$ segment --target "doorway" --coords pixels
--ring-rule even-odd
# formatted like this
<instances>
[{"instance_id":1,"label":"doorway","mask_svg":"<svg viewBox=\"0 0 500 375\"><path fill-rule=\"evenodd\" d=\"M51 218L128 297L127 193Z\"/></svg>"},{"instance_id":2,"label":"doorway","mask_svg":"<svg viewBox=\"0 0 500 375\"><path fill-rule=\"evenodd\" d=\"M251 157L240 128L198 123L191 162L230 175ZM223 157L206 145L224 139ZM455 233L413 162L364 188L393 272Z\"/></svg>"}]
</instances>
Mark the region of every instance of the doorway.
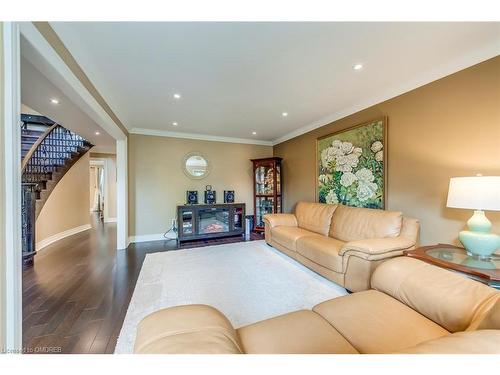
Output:
<instances>
[{"instance_id":1,"label":"doorway","mask_svg":"<svg viewBox=\"0 0 500 375\"><path fill-rule=\"evenodd\" d=\"M90 189L90 200L89 198L90 206L90 212L96 214L96 215L100 221L104 221L104 209L107 204L105 200L106 198L104 194L105 190L104 166L104 162L100 160L91 159L90 162L89 175L90 179L89 183Z\"/></svg>"}]
</instances>

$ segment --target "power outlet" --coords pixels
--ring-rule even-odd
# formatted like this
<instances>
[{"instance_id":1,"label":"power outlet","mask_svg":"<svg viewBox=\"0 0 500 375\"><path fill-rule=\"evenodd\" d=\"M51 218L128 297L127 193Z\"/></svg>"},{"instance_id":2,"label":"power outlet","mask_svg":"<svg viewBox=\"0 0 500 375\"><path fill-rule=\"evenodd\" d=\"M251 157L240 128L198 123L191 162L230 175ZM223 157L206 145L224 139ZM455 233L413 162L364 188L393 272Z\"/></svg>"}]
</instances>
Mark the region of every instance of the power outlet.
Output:
<instances>
[{"instance_id":1,"label":"power outlet","mask_svg":"<svg viewBox=\"0 0 500 375\"><path fill-rule=\"evenodd\" d=\"M173 219L172 220L172 226L171 226L174 232L178 231L177 230L177 222L175 218Z\"/></svg>"}]
</instances>

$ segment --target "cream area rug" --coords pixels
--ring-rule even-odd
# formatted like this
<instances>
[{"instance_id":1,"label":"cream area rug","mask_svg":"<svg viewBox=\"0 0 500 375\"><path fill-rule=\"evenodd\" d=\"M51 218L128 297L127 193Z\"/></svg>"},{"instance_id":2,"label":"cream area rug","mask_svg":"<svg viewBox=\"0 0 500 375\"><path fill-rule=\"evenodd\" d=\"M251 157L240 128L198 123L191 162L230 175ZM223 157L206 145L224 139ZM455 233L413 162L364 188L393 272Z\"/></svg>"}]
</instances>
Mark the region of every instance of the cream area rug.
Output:
<instances>
[{"instance_id":1,"label":"cream area rug","mask_svg":"<svg viewBox=\"0 0 500 375\"><path fill-rule=\"evenodd\" d=\"M168 307L187 304L205 304L213 306L225 314L236 328L265 319L300 309L310 309L315 305L326 300L347 294L344 288L327 280L261 241L244 242L149 254L145 258L117 343L114 353L132 353L138 324L147 315L157 310Z\"/></svg>"}]
</instances>

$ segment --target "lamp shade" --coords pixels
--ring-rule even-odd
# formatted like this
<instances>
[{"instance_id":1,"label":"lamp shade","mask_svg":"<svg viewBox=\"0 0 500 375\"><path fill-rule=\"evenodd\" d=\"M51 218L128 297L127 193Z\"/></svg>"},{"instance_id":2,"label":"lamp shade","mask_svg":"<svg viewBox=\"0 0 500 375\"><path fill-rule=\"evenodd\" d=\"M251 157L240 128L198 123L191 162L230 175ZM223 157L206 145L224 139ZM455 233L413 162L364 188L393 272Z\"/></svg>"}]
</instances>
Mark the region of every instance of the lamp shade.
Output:
<instances>
[{"instance_id":1,"label":"lamp shade","mask_svg":"<svg viewBox=\"0 0 500 375\"><path fill-rule=\"evenodd\" d=\"M447 203L447 207L480 210L491 210L500 211L500 176L475 176L473 177L454 177L450 179Z\"/></svg>"}]
</instances>

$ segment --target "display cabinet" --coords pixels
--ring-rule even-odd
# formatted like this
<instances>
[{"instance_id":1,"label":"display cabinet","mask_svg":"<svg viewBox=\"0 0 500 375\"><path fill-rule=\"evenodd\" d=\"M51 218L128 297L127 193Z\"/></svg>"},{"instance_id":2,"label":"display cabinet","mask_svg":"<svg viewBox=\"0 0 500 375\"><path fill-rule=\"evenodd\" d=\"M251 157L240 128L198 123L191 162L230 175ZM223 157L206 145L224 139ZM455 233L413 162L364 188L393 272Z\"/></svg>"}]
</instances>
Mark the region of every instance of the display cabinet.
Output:
<instances>
[{"instance_id":1,"label":"display cabinet","mask_svg":"<svg viewBox=\"0 0 500 375\"><path fill-rule=\"evenodd\" d=\"M270 157L272 158L252 159L254 180L254 231L264 231L264 227L263 216L266 214L282 212L282 173L281 164L282 158L276 157Z\"/></svg>"},{"instance_id":2,"label":"display cabinet","mask_svg":"<svg viewBox=\"0 0 500 375\"><path fill-rule=\"evenodd\" d=\"M231 204L205 204L179 205L177 208L178 230L178 238L180 242L191 240L207 239L212 238L242 235L244 234L245 207L245 203L235 203Z\"/></svg>"}]
</instances>

